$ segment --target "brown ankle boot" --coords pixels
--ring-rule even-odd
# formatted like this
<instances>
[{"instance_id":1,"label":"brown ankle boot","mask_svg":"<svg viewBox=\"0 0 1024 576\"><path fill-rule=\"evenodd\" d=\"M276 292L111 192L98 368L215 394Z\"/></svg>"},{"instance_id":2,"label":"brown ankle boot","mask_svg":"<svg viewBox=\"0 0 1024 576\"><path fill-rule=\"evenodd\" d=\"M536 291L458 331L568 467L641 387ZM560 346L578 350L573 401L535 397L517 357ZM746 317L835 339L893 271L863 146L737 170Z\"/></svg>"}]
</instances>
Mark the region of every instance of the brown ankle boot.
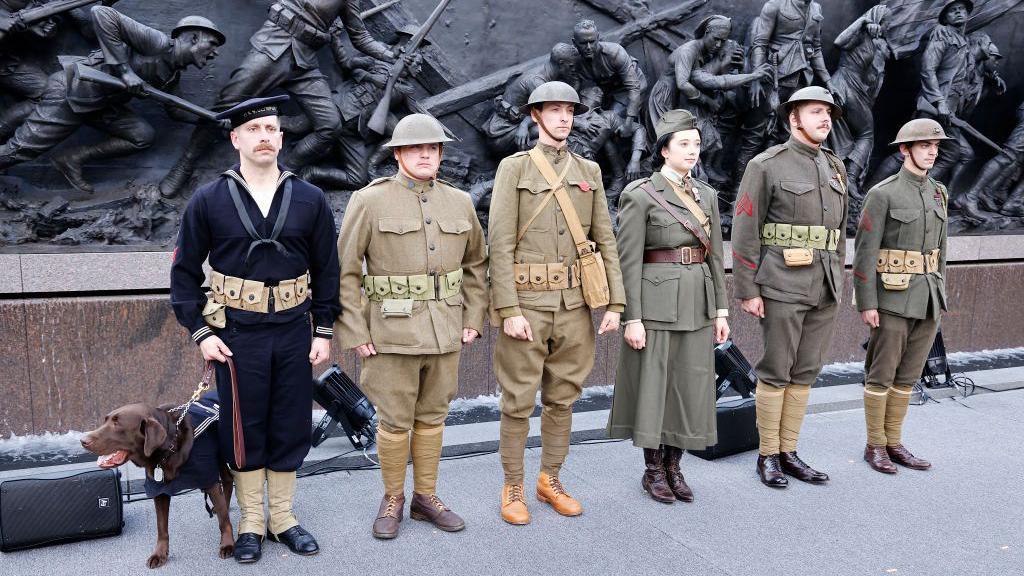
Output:
<instances>
[{"instance_id":1,"label":"brown ankle boot","mask_svg":"<svg viewBox=\"0 0 1024 576\"><path fill-rule=\"evenodd\" d=\"M564 516L578 516L582 514L583 510L581 504L567 492L557 477L552 476L542 471L539 475L536 486L536 496L539 501L549 504L555 511Z\"/></svg>"},{"instance_id":2,"label":"brown ankle boot","mask_svg":"<svg viewBox=\"0 0 1024 576\"><path fill-rule=\"evenodd\" d=\"M457 532L465 528L465 524L462 518L451 510L435 495L424 495L414 492L410 506L410 518L415 520L428 521L441 530L449 532Z\"/></svg>"},{"instance_id":3,"label":"brown ankle boot","mask_svg":"<svg viewBox=\"0 0 1024 576\"><path fill-rule=\"evenodd\" d=\"M663 460L665 455L661 449L652 449L644 448L643 451L646 468L642 478L642 488L649 493L652 499L664 503L673 503L676 499L671 488L668 483Z\"/></svg>"},{"instance_id":4,"label":"brown ankle boot","mask_svg":"<svg viewBox=\"0 0 1024 576\"><path fill-rule=\"evenodd\" d=\"M680 470L680 462L683 453L682 449L670 446L664 446L664 465L668 484L677 500L685 502L693 502L693 494Z\"/></svg>"},{"instance_id":5,"label":"brown ankle boot","mask_svg":"<svg viewBox=\"0 0 1024 576\"><path fill-rule=\"evenodd\" d=\"M405 500L404 495L385 495L381 502L377 517L373 524L373 534L376 538L383 539L392 539L397 537L399 530L399 525L403 518Z\"/></svg>"},{"instance_id":6,"label":"brown ankle boot","mask_svg":"<svg viewBox=\"0 0 1024 576\"><path fill-rule=\"evenodd\" d=\"M890 459L885 446L873 446L869 444L865 447L864 459L873 470L887 474L897 474L897 469Z\"/></svg>"}]
</instances>

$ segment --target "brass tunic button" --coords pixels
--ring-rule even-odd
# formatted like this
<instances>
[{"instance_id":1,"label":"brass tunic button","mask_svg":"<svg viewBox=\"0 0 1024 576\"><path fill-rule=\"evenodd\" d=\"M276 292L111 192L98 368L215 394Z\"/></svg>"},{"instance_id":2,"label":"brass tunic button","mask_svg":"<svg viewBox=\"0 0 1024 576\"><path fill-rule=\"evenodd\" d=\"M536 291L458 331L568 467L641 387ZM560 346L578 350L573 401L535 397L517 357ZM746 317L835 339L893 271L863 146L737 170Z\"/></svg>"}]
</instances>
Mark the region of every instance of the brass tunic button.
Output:
<instances>
[{"instance_id":1,"label":"brass tunic button","mask_svg":"<svg viewBox=\"0 0 1024 576\"><path fill-rule=\"evenodd\" d=\"M565 260L565 256L560 256L559 258L559 262L564 262Z\"/></svg>"},{"instance_id":2,"label":"brass tunic button","mask_svg":"<svg viewBox=\"0 0 1024 576\"><path fill-rule=\"evenodd\" d=\"M421 196L421 200L423 203L427 203L428 200L426 196Z\"/></svg>"},{"instance_id":3,"label":"brass tunic button","mask_svg":"<svg viewBox=\"0 0 1024 576\"><path fill-rule=\"evenodd\" d=\"M429 250L433 251L434 249L435 251L435 244L433 243L432 242L429 246Z\"/></svg>"},{"instance_id":4,"label":"brass tunic button","mask_svg":"<svg viewBox=\"0 0 1024 576\"><path fill-rule=\"evenodd\" d=\"M426 217L428 218L425 218L425 223L429 225L430 224L432 223L432 219L430 217Z\"/></svg>"},{"instance_id":5,"label":"brass tunic button","mask_svg":"<svg viewBox=\"0 0 1024 576\"><path fill-rule=\"evenodd\" d=\"M558 234L560 235L564 235L565 231L565 229L559 229Z\"/></svg>"}]
</instances>

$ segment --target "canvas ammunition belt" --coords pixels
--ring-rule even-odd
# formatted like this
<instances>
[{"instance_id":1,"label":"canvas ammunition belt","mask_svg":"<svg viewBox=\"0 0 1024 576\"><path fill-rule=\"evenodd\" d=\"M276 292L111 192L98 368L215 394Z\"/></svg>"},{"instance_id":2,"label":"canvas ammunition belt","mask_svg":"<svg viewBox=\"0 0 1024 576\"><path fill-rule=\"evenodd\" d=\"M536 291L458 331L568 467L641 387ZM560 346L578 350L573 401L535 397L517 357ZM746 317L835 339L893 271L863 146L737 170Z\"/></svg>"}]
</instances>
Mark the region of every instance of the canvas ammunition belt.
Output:
<instances>
[{"instance_id":1,"label":"canvas ammunition belt","mask_svg":"<svg viewBox=\"0 0 1024 576\"><path fill-rule=\"evenodd\" d=\"M363 289L370 300L381 301L387 299L440 300L452 297L460 293L463 279L463 271L461 268L451 272L439 274L405 275L363 275Z\"/></svg>"},{"instance_id":2,"label":"canvas ammunition belt","mask_svg":"<svg viewBox=\"0 0 1024 576\"><path fill-rule=\"evenodd\" d=\"M937 272L939 268L939 261L940 249L935 249L927 253L916 251L910 251L886 249L881 249L878 256L876 270L880 273L899 273L922 274Z\"/></svg>"},{"instance_id":3,"label":"canvas ammunition belt","mask_svg":"<svg viewBox=\"0 0 1024 576\"><path fill-rule=\"evenodd\" d=\"M681 247L672 249L661 249L645 250L643 258L643 263L664 263L695 264L704 263L706 259L706 251L700 247Z\"/></svg>"},{"instance_id":4,"label":"canvas ammunition belt","mask_svg":"<svg viewBox=\"0 0 1024 576\"><path fill-rule=\"evenodd\" d=\"M561 263L523 264L519 263L514 265L514 274L517 291L548 291L561 290L580 286L580 274L577 262L568 267Z\"/></svg>"},{"instance_id":5,"label":"canvas ammunition belt","mask_svg":"<svg viewBox=\"0 0 1024 576\"><path fill-rule=\"evenodd\" d=\"M273 302L273 310L278 312L293 308L305 302L310 296L309 284L310 280L308 272L297 278L281 281L274 285L262 282L225 275L216 271L211 271L210 282L213 302L232 308L254 312L267 313L270 309L270 303Z\"/></svg>"},{"instance_id":6,"label":"canvas ammunition belt","mask_svg":"<svg viewBox=\"0 0 1024 576\"><path fill-rule=\"evenodd\" d=\"M798 248L808 248L832 251L837 251L842 232L838 229L829 229L823 226L811 226L774 223L767 223L762 226L762 245Z\"/></svg>"},{"instance_id":7,"label":"canvas ammunition belt","mask_svg":"<svg viewBox=\"0 0 1024 576\"><path fill-rule=\"evenodd\" d=\"M319 48L327 44L330 39L329 34L318 29L288 8L280 4L276 3L269 8L268 19L297 39L314 48Z\"/></svg>"}]
</instances>

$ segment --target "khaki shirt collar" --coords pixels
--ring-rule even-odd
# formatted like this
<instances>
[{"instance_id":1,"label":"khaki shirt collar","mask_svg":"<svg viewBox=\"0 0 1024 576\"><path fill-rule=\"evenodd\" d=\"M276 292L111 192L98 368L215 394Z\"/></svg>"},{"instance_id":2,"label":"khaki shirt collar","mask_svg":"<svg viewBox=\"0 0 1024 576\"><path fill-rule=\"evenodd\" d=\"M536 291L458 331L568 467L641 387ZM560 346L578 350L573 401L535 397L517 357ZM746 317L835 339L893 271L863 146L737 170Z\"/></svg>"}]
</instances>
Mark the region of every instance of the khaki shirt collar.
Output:
<instances>
[{"instance_id":1,"label":"khaki shirt collar","mask_svg":"<svg viewBox=\"0 0 1024 576\"><path fill-rule=\"evenodd\" d=\"M434 185L434 181L420 181L410 178L400 171L395 174L394 181L402 187L417 193L426 192L433 189Z\"/></svg>"},{"instance_id":2,"label":"khaki shirt collar","mask_svg":"<svg viewBox=\"0 0 1024 576\"><path fill-rule=\"evenodd\" d=\"M810 157L815 158L821 153L820 147L814 147L803 142L792 136L788 139L788 146L792 149L805 155Z\"/></svg>"},{"instance_id":3,"label":"khaki shirt collar","mask_svg":"<svg viewBox=\"0 0 1024 576\"><path fill-rule=\"evenodd\" d=\"M536 146L539 148L544 155L557 161L565 158L569 153L568 144L559 148L538 142Z\"/></svg>"},{"instance_id":4,"label":"khaki shirt collar","mask_svg":"<svg viewBox=\"0 0 1024 576\"><path fill-rule=\"evenodd\" d=\"M668 181L682 188L686 188L693 184L692 183L690 175L682 175L665 165L660 170L660 174Z\"/></svg>"},{"instance_id":5,"label":"khaki shirt collar","mask_svg":"<svg viewBox=\"0 0 1024 576\"><path fill-rule=\"evenodd\" d=\"M899 178L909 183L919 186L925 183L928 179L927 173L923 176L916 175L904 166L900 170L898 174Z\"/></svg>"}]
</instances>

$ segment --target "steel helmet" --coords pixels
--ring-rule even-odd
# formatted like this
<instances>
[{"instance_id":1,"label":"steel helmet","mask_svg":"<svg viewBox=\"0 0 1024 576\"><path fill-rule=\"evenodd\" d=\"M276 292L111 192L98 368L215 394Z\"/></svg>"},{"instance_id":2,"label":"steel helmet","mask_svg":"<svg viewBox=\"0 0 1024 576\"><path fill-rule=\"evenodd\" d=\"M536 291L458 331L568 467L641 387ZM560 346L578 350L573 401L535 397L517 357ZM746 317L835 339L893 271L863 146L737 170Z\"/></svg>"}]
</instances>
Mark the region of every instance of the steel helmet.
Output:
<instances>
[{"instance_id":1,"label":"steel helmet","mask_svg":"<svg viewBox=\"0 0 1024 576\"><path fill-rule=\"evenodd\" d=\"M784 103L780 105L777 111L780 118L787 118L793 105L803 102L822 102L831 106L832 110L832 117L835 119L842 116L842 109L837 105L831 92L825 88L818 86L808 86L795 91L789 99Z\"/></svg>"},{"instance_id":2,"label":"steel helmet","mask_svg":"<svg viewBox=\"0 0 1024 576\"><path fill-rule=\"evenodd\" d=\"M589 111L589 107L581 103L579 96L575 89L571 86L561 81L550 81L542 84L532 91L528 99L528 103L520 107L520 111L525 115L529 115L532 107L537 104L541 104L547 102L566 102L573 103L575 107L574 112L575 116Z\"/></svg>"},{"instance_id":3,"label":"steel helmet","mask_svg":"<svg viewBox=\"0 0 1024 576\"><path fill-rule=\"evenodd\" d=\"M453 141L445 133L444 128L438 120L428 114L416 113L404 117L396 125L393 131L391 140L383 145L390 148L423 144L442 143Z\"/></svg>"},{"instance_id":4,"label":"steel helmet","mask_svg":"<svg viewBox=\"0 0 1024 576\"><path fill-rule=\"evenodd\" d=\"M204 30L211 33L217 37L219 45L223 45L226 41L226 37L216 25L210 20L202 16L196 15L189 15L179 20L171 32L171 38L175 39L187 30L194 29Z\"/></svg>"},{"instance_id":5,"label":"steel helmet","mask_svg":"<svg viewBox=\"0 0 1024 576\"><path fill-rule=\"evenodd\" d=\"M905 123L898 132L895 139L890 145L908 144L919 141L938 140L950 140L951 138L946 135L943 128L937 121L927 118L918 118Z\"/></svg>"}]
</instances>

